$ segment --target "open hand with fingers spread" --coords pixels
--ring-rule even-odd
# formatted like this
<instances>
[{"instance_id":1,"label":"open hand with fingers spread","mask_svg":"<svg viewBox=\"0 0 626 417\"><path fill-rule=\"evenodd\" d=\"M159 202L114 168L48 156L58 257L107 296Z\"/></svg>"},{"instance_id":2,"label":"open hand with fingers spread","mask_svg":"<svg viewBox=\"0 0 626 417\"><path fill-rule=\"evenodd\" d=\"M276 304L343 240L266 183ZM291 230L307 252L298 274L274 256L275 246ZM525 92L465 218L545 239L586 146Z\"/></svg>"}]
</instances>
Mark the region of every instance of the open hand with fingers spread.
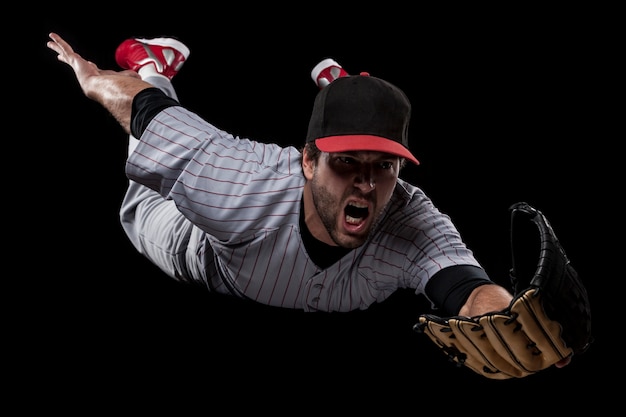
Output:
<instances>
[{"instance_id":1,"label":"open hand with fingers spread","mask_svg":"<svg viewBox=\"0 0 626 417\"><path fill-rule=\"evenodd\" d=\"M79 54L61 37L55 33L50 33L49 36L51 40L47 42L47 46L58 54L56 59L69 65L73 70L77 80L84 94L89 98L99 103L108 109L125 130L129 133L130 113L133 96L142 90L153 86L143 81L137 72L130 70L117 71L100 69L96 64L85 59Z\"/></svg>"}]
</instances>

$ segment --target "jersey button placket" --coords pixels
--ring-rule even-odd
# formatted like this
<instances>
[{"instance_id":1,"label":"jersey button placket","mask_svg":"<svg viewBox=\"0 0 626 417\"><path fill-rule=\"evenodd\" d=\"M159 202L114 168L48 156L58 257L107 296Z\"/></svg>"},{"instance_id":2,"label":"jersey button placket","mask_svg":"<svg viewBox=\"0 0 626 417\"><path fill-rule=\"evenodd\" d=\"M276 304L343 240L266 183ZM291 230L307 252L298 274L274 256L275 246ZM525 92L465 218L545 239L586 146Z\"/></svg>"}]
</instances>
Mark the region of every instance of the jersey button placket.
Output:
<instances>
[{"instance_id":1,"label":"jersey button placket","mask_svg":"<svg viewBox=\"0 0 626 417\"><path fill-rule=\"evenodd\" d=\"M323 288L323 284L319 283L317 283L313 285L313 286L314 289L318 290L318 294ZM318 302L319 304L320 297L318 296L311 298L311 301L317 304Z\"/></svg>"},{"instance_id":2,"label":"jersey button placket","mask_svg":"<svg viewBox=\"0 0 626 417\"><path fill-rule=\"evenodd\" d=\"M311 289L312 287L312 295L310 299L310 306L316 309L321 299L321 292L324 288L324 286L322 282L317 282L312 284ZM319 281L321 281L322 277L321 273L314 278L321 280Z\"/></svg>"}]
</instances>

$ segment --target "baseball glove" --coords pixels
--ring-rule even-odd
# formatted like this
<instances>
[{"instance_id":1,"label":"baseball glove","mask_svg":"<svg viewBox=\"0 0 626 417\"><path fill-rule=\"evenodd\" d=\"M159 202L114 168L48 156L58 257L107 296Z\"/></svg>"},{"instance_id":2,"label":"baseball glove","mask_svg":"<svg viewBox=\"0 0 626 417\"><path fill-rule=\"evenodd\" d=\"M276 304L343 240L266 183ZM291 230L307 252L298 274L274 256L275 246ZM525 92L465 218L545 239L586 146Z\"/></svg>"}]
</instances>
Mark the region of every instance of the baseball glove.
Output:
<instances>
[{"instance_id":1,"label":"baseball glove","mask_svg":"<svg viewBox=\"0 0 626 417\"><path fill-rule=\"evenodd\" d=\"M492 379L522 378L547 368L568 357L585 352L592 341L590 306L586 289L570 262L546 217L539 211L524 202L511 205L511 228L510 232L512 259L510 274L514 297L509 306L504 310L475 317L443 317L427 314L420 315L414 330L427 335L457 366L465 366L479 374Z\"/></svg>"}]
</instances>

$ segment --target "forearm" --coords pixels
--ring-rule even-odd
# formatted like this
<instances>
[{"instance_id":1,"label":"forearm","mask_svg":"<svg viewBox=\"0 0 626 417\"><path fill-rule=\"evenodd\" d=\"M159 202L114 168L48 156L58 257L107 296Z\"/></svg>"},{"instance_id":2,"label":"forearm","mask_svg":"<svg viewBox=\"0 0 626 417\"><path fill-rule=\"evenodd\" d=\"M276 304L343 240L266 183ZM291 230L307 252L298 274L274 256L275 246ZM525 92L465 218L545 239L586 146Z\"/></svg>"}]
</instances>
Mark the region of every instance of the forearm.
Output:
<instances>
[{"instance_id":1,"label":"forearm","mask_svg":"<svg viewBox=\"0 0 626 417\"><path fill-rule=\"evenodd\" d=\"M478 287L473 290L465 303L462 307L459 313L460 316L472 317L491 312L499 311L509 306L510 303L513 297L505 288L494 284L487 284Z\"/></svg>"},{"instance_id":2,"label":"forearm","mask_svg":"<svg viewBox=\"0 0 626 417\"><path fill-rule=\"evenodd\" d=\"M133 100L136 94L147 88L151 88L152 85L141 80L142 79L116 74L111 75L100 75L96 77L92 77L88 82L83 84L83 90L87 97L97 102L110 112L110 113L127 133L130 133L131 112Z\"/></svg>"}]
</instances>

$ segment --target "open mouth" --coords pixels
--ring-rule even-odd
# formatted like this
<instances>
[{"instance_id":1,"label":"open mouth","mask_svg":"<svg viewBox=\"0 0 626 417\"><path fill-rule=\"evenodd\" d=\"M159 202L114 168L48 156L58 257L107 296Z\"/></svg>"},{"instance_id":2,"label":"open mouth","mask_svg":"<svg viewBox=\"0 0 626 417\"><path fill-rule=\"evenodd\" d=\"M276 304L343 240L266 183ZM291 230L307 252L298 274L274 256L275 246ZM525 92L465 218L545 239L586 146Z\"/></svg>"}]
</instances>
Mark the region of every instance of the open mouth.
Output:
<instances>
[{"instance_id":1,"label":"open mouth","mask_svg":"<svg viewBox=\"0 0 626 417\"><path fill-rule=\"evenodd\" d=\"M365 221L369 215L368 205L355 202L351 202L345 207L344 211L345 215L345 219L348 224L357 225Z\"/></svg>"}]
</instances>

